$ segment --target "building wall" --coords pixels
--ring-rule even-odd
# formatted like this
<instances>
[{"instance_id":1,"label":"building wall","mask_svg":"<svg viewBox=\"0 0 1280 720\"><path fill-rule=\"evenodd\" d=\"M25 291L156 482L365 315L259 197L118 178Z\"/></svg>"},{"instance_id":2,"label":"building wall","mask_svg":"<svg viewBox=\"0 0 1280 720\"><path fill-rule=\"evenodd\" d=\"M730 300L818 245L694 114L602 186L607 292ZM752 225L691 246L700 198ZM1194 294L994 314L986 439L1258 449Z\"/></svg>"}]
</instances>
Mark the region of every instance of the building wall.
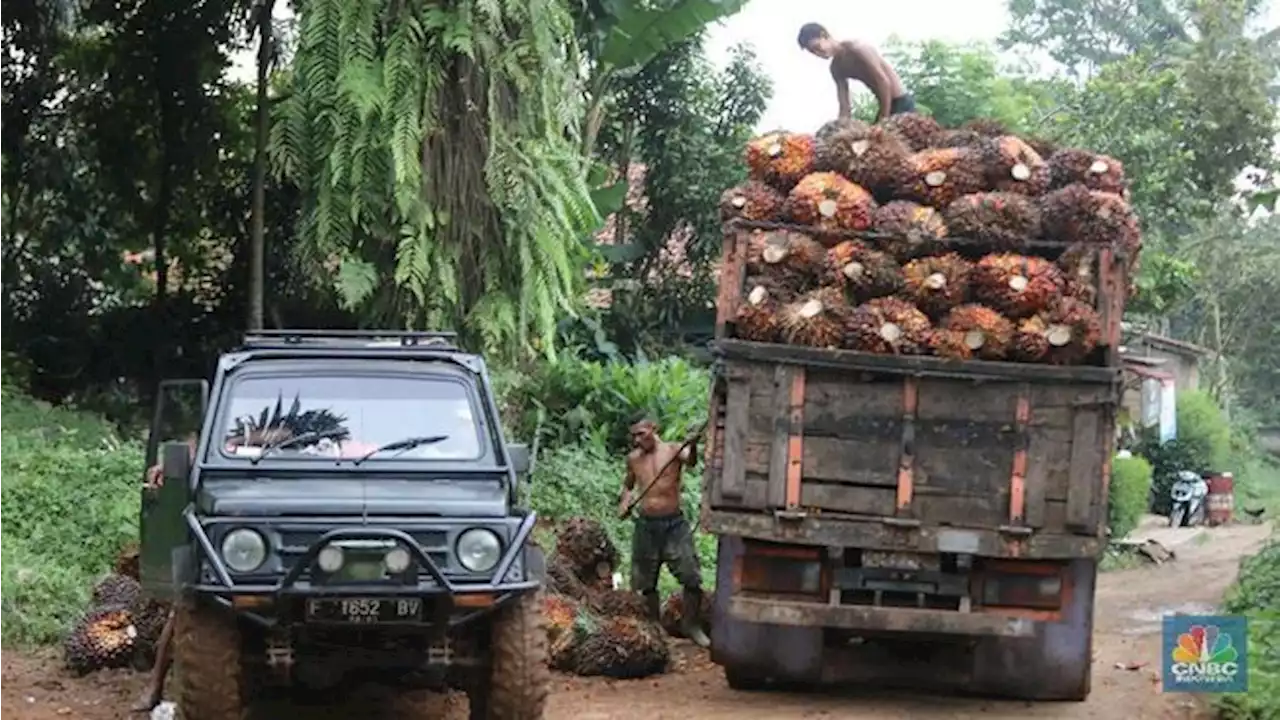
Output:
<instances>
[{"instance_id":1,"label":"building wall","mask_svg":"<svg viewBox=\"0 0 1280 720\"><path fill-rule=\"evenodd\" d=\"M1165 360L1160 369L1174 374L1177 390L1199 389L1199 375L1198 358L1188 356L1186 353L1175 352L1156 346L1139 343L1134 354L1145 357L1159 358Z\"/></svg>"}]
</instances>

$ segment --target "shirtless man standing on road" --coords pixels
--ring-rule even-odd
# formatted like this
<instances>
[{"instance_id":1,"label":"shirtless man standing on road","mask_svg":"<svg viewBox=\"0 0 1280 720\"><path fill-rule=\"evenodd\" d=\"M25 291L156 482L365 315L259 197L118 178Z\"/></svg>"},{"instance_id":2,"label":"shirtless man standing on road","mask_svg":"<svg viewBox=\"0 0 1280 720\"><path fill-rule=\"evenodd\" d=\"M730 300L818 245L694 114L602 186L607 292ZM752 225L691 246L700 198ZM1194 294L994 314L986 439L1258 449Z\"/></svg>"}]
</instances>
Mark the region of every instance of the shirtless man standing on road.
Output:
<instances>
[{"instance_id":1,"label":"shirtless man standing on road","mask_svg":"<svg viewBox=\"0 0 1280 720\"><path fill-rule=\"evenodd\" d=\"M906 90L900 78L896 72L875 48L863 42L851 40L835 41L823 26L816 23L808 23L801 27L798 37L798 42L801 48L821 58L830 59L830 71L837 88L839 111L838 119L850 119L852 111L849 92L848 81L855 80L864 84L876 95L879 105L876 123L891 115L916 111L914 99Z\"/></svg>"},{"instance_id":2,"label":"shirtless man standing on road","mask_svg":"<svg viewBox=\"0 0 1280 720\"><path fill-rule=\"evenodd\" d=\"M657 589L660 570L665 563L683 587L683 629L686 636L701 647L708 647L711 643L701 628L701 573L690 527L680 508L683 468L695 466L697 460L696 436L683 445L664 442L657 437L657 425L650 419L643 419L631 426L630 435L634 448L627 456L625 481L619 507L619 517L626 519L635 491L643 494L633 536L631 586L642 593L650 619L657 620L660 614L660 600Z\"/></svg>"}]
</instances>

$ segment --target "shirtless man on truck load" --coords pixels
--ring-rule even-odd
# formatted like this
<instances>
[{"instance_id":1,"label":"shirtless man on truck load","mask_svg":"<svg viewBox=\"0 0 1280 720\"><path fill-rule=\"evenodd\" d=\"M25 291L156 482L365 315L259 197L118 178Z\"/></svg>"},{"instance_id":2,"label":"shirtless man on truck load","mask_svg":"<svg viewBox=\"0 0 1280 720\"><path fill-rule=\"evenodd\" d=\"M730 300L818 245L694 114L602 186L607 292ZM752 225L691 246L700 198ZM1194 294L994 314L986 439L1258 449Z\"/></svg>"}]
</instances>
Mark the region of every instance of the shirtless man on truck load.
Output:
<instances>
[{"instance_id":1,"label":"shirtless man on truck load","mask_svg":"<svg viewBox=\"0 0 1280 720\"><path fill-rule=\"evenodd\" d=\"M821 58L830 60L830 71L837 88L839 111L838 119L850 119L852 111L848 83L851 79L864 84L877 96L879 106L876 123L894 114L914 112L916 107L912 95L907 92L898 74L875 48L865 42L850 40L836 41L824 27L816 23L808 23L801 27L797 40L801 48Z\"/></svg>"}]
</instances>

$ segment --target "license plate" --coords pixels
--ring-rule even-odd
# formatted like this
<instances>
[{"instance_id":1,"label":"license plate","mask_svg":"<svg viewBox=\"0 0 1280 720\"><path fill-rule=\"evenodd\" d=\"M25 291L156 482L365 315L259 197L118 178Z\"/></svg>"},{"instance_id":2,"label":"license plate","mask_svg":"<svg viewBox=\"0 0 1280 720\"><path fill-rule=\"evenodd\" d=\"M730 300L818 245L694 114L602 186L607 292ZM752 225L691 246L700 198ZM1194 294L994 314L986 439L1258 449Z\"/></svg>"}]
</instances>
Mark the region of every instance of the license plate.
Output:
<instances>
[{"instance_id":1,"label":"license plate","mask_svg":"<svg viewBox=\"0 0 1280 720\"><path fill-rule=\"evenodd\" d=\"M369 624L411 622L420 620L422 616L422 601L418 598L395 599L391 598L350 598L348 599L311 599L307 601L306 611L308 619L313 621L356 624Z\"/></svg>"}]
</instances>

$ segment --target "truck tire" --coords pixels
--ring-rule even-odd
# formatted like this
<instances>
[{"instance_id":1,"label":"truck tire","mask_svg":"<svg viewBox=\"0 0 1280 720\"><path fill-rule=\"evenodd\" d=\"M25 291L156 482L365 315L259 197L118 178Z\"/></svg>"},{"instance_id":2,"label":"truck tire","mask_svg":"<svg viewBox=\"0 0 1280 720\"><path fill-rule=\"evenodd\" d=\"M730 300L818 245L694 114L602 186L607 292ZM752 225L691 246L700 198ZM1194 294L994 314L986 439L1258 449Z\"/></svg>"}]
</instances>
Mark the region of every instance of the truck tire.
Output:
<instances>
[{"instance_id":1,"label":"truck tire","mask_svg":"<svg viewBox=\"0 0 1280 720\"><path fill-rule=\"evenodd\" d=\"M547 661L547 638L538 593L530 592L513 601L495 613L490 627L491 660L489 669L469 691L471 720L542 720L550 685L550 672Z\"/></svg>"},{"instance_id":2,"label":"truck tire","mask_svg":"<svg viewBox=\"0 0 1280 720\"><path fill-rule=\"evenodd\" d=\"M241 637L234 618L218 609L201 605L189 599L183 599L176 604L173 643L173 656L176 690L175 695L178 717L182 720L241 720L245 713L243 678L241 662Z\"/></svg>"}]
</instances>

